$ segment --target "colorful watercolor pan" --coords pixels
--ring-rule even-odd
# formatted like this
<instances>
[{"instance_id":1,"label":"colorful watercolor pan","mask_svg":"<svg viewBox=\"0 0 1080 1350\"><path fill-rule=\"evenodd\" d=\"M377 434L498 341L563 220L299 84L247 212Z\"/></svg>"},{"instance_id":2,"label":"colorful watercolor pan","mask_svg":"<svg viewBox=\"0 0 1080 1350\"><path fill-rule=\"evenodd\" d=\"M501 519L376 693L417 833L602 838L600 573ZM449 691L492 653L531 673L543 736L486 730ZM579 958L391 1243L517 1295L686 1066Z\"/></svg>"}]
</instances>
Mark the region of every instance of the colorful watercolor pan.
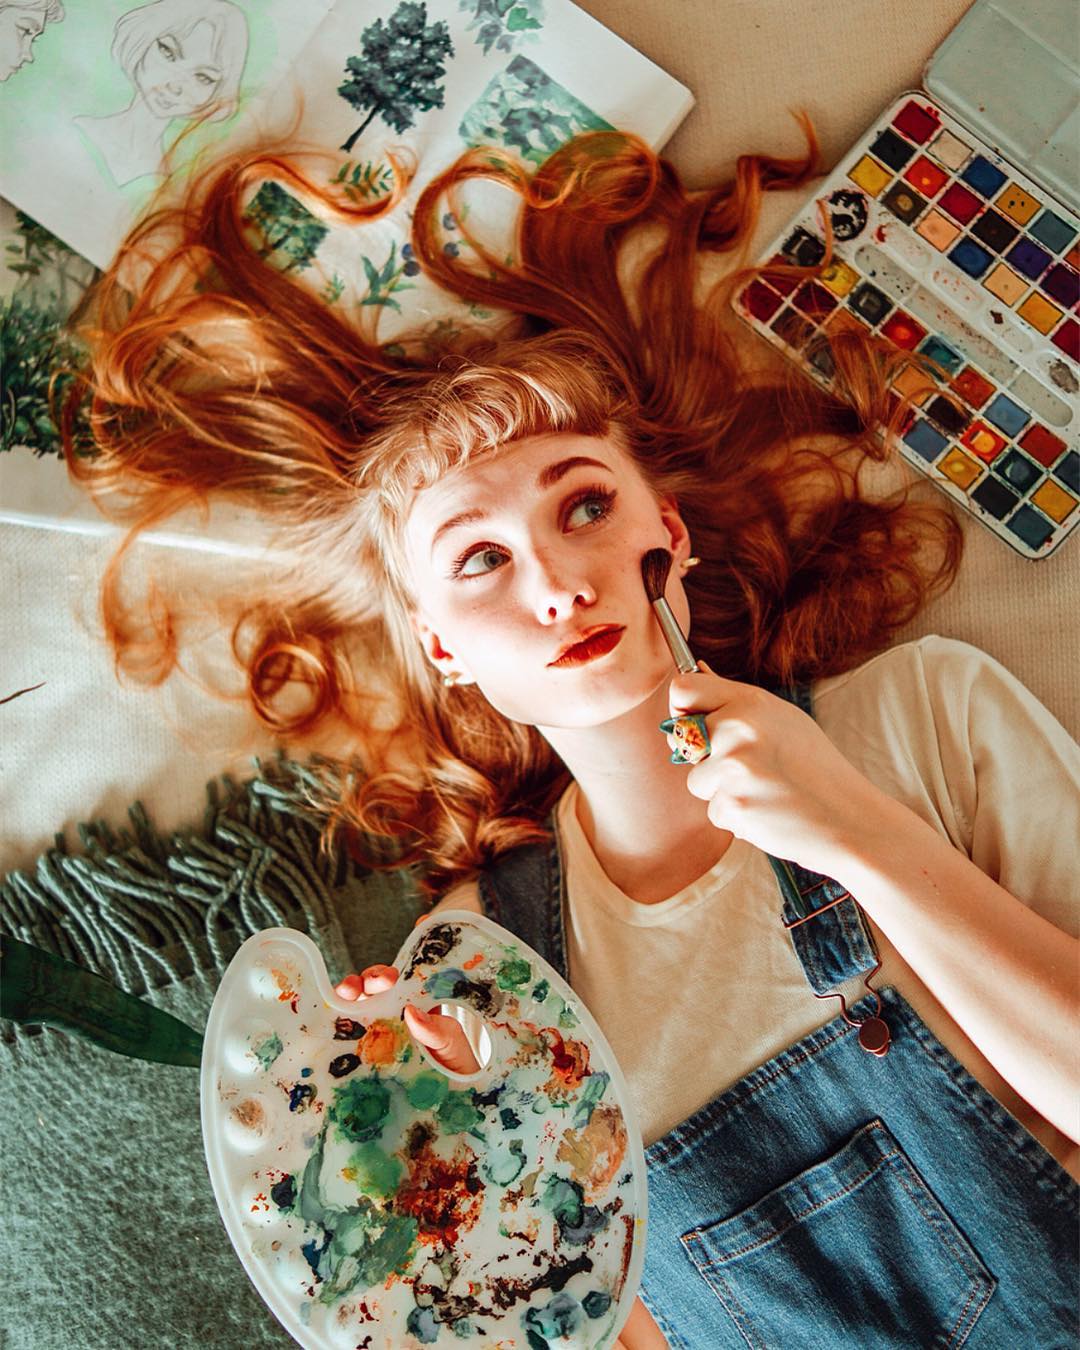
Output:
<instances>
[{"instance_id":1,"label":"colorful watercolor pan","mask_svg":"<svg viewBox=\"0 0 1080 1350\"><path fill-rule=\"evenodd\" d=\"M315 1350L378 1347L608 1347L614 1345L636 1295L644 1257L647 1197L643 1149L622 1074L598 1027L559 974L509 932L473 913L447 911L417 926L399 956L400 978L393 989L353 1004L335 998L320 952L305 935L283 927L256 934L237 951L215 998L205 1035L201 1082L204 1145L215 1196L232 1243L261 1296L296 1341ZM484 1069L468 1077L445 1071L412 1039L401 1015L406 1001L428 1010L454 1004L482 1018L489 1053Z\"/></svg>"},{"instance_id":2,"label":"colorful watercolor pan","mask_svg":"<svg viewBox=\"0 0 1080 1350\"><path fill-rule=\"evenodd\" d=\"M1080 219L1066 205L1023 175L926 94L917 92L903 95L843 159L818 194L773 244L758 276L735 296L736 308L747 322L827 387L836 373L828 339L853 323L926 360L927 379L902 371L892 389L909 404L896 446L903 456L1024 557L1048 556L1080 522L1076 468L1080 446ZM806 280L770 272L769 263L807 268Z\"/></svg>"}]
</instances>

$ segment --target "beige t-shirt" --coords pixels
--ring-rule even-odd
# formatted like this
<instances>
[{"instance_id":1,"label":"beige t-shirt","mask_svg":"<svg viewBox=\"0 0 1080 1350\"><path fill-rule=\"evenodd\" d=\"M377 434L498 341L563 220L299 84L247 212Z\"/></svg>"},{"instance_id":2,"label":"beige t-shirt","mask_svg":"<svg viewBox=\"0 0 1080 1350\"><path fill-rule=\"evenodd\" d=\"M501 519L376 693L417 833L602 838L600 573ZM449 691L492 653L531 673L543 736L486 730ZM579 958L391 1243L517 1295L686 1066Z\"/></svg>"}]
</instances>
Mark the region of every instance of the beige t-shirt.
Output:
<instances>
[{"instance_id":1,"label":"beige t-shirt","mask_svg":"<svg viewBox=\"0 0 1080 1350\"><path fill-rule=\"evenodd\" d=\"M704 876L662 902L643 904L626 897L603 873L578 822L576 784L560 800L556 818L566 866L569 965L572 985L601 1025L626 1075L645 1141L651 1143L754 1068L839 1013L837 1000L814 998L781 922L779 890L765 853L737 839ZM830 739L867 778L922 817L1011 893L1065 931L1076 933L1080 887L1080 749L1050 713L996 661L968 644L935 636L893 648L852 671L817 683L813 691L814 716ZM1073 1146L1012 1091L875 927L874 935L885 964L874 983L897 988L956 1057L1067 1166ZM480 909L476 883L457 886L438 907ZM851 1002L865 993L857 979L843 988Z\"/></svg>"}]
</instances>

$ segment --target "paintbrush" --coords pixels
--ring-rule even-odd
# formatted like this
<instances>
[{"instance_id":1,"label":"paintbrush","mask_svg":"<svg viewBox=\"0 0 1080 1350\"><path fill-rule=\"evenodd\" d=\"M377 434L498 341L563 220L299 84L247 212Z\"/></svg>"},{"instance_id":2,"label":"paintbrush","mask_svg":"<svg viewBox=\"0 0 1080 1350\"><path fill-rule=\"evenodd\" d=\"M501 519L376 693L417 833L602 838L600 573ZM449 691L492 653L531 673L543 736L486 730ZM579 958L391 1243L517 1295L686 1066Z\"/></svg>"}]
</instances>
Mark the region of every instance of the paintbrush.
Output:
<instances>
[{"instance_id":1,"label":"paintbrush","mask_svg":"<svg viewBox=\"0 0 1080 1350\"><path fill-rule=\"evenodd\" d=\"M664 593L672 562L672 555L668 549L654 548L646 552L641 559L641 573L647 597L653 609L678 670L682 673L691 673L698 670L698 665L678 624Z\"/></svg>"}]
</instances>

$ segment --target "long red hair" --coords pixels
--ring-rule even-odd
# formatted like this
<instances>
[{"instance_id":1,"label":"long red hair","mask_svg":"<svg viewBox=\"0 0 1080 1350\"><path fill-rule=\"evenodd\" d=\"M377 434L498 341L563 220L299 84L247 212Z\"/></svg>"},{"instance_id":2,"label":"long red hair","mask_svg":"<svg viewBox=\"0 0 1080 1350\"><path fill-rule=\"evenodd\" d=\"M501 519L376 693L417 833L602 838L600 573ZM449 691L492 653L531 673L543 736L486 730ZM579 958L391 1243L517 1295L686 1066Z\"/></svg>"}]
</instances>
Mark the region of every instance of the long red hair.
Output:
<instances>
[{"instance_id":1,"label":"long red hair","mask_svg":"<svg viewBox=\"0 0 1080 1350\"><path fill-rule=\"evenodd\" d=\"M223 495L272 515L302 560L276 594L245 606L233 639L255 712L286 738L335 727L336 753L324 762L324 806L333 826L355 827L354 844L392 837L399 858L417 863L433 891L472 873L494 854L542 835L545 817L566 782L565 771L535 729L505 722L474 688L445 689L421 655L408 623L409 598L399 532L412 492L453 466L522 437L555 430L618 437L656 491L675 496L702 564L685 578L697 651L720 674L776 685L840 672L877 651L956 570L961 534L941 500L870 499L859 489L859 465L886 455L878 432L898 415L887 382L908 357L849 332L833 343L839 390L830 395L796 372L748 376L727 304L733 281L706 285L701 256L736 251L751 235L763 191L800 185L815 171L816 148L808 126L808 154L796 161L744 155L732 179L706 191L686 191L672 167L632 136L598 132L574 139L530 176L513 159L489 150L471 150L421 192L414 214L412 248L427 276L460 298L506 316L493 330L409 335L387 347L348 323L295 278L266 265L245 234L243 215L254 186L269 177L288 184L319 212L362 225L397 202L409 172L398 162L390 198L358 208L320 187L288 155L236 155L195 175L179 200L162 204L135 229L99 286L86 332L92 361L62 415L70 471L131 526L129 539L181 507ZM121 668L164 679L184 642L168 608L157 608L150 628L121 601L120 551L105 581L101 611ZM443 248L445 211L474 177L500 181L522 199L512 261L470 235L467 260ZM87 403L97 451L77 454L72 433L79 402Z\"/></svg>"}]
</instances>

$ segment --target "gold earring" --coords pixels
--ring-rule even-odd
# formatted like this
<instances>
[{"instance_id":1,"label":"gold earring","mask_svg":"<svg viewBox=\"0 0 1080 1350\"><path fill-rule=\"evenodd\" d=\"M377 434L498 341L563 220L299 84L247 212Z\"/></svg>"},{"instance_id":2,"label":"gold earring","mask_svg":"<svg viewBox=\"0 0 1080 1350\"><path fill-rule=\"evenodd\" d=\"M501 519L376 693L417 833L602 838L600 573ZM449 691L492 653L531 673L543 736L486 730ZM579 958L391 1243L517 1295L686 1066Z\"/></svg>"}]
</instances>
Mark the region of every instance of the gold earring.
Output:
<instances>
[{"instance_id":1,"label":"gold earring","mask_svg":"<svg viewBox=\"0 0 1080 1350\"><path fill-rule=\"evenodd\" d=\"M683 573L699 565L701 561L700 557L695 556L691 556L682 561L681 568Z\"/></svg>"},{"instance_id":2,"label":"gold earring","mask_svg":"<svg viewBox=\"0 0 1080 1350\"><path fill-rule=\"evenodd\" d=\"M447 687L452 687L458 684L459 677L458 673L451 671L443 677L443 684Z\"/></svg>"}]
</instances>

